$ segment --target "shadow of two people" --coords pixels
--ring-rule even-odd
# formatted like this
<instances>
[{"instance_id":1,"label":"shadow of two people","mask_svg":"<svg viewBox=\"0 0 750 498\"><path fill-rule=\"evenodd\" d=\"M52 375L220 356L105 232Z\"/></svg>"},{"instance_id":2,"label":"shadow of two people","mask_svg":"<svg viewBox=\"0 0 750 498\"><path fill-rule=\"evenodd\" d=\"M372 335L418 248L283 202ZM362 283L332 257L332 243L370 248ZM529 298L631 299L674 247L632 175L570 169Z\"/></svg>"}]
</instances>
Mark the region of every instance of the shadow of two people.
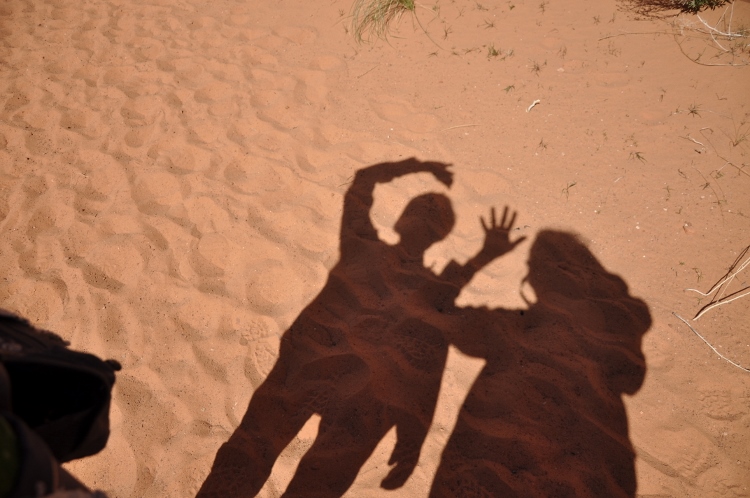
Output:
<instances>
[{"instance_id":1,"label":"shadow of two people","mask_svg":"<svg viewBox=\"0 0 750 498\"><path fill-rule=\"evenodd\" d=\"M403 485L413 472L433 417L450 344L487 362L467 396L433 482L430 496L635 496L634 458L621 393L636 393L646 372L640 341L651 323L646 304L630 296L623 280L607 272L574 234L543 230L532 245L528 279L538 298L524 310L459 307L454 304L462 288L486 265L514 249L523 239L509 240L515 217L506 209L498 223L493 210L489 221L481 220L486 240L480 252L463 266L452 260L439 276L422 264L425 250L448 235L456 220L448 197L432 192L412 199L394 227L401 239L395 246L381 242L370 219L374 186L411 173L428 172L448 187L453 181L447 164L411 160L378 164L358 171L344 198L339 259L318 296L303 310L281 339L279 358L264 382L258 387L238 428L219 450L210 473L199 492L198 497L254 497L266 481L279 454L314 413L322 417L317 438L301 460L284 496L341 496L350 487L367 458L390 429L396 428L397 439L382 488L395 489Z\"/></svg>"}]
</instances>

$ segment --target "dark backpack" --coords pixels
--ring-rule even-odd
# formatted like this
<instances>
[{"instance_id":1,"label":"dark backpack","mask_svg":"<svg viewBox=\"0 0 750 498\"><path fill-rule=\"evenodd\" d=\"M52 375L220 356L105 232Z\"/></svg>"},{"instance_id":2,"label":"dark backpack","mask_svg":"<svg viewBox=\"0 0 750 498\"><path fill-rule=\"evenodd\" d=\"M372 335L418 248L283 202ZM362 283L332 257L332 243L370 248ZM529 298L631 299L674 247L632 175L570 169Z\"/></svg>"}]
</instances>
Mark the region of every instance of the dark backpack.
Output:
<instances>
[{"instance_id":1,"label":"dark backpack","mask_svg":"<svg viewBox=\"0 0 750 498\"><path fill-rule=\"evenodd\" d=\"M113 360L104 361L93 355L67 349L68 343L53 333L37 329L26 320L0 309L0 363L8 375L0 377L0 411L9 412L21 420L46 443L57 461L61 463L95 454L105 447L109 434L109 412L112 388L115 381L115 372L121 369L120 364Z\"/></svg>"}]
</instances>

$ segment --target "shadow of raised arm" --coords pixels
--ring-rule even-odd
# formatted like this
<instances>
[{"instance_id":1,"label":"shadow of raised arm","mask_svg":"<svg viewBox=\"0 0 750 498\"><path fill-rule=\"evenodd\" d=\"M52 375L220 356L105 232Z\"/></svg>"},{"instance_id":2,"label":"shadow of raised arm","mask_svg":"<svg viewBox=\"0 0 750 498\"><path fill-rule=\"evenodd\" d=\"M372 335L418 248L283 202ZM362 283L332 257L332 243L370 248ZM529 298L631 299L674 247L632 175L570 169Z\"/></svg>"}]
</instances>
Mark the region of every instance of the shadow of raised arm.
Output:
<instances>
[{"instance_id":1,"label":"shadow of raised arm","mask_svg":"<svg viewBox=\"0 0 750 498\"><path fill-rule=\"evenodd\" d=\"M453 180L453 173L448 170L450 164L435 162L423 162L414 158L410 158L399 162L380 163L357 171L351 184L345 195L341 229L341 239L342 249L353 238L372 240L378 240L377 233L370 220L369 212L373 204L373 193L377 183L387 183L399 177L414 173L426 172L432 174L439 181L450 188Z\"/></svg>"}]
</instances>

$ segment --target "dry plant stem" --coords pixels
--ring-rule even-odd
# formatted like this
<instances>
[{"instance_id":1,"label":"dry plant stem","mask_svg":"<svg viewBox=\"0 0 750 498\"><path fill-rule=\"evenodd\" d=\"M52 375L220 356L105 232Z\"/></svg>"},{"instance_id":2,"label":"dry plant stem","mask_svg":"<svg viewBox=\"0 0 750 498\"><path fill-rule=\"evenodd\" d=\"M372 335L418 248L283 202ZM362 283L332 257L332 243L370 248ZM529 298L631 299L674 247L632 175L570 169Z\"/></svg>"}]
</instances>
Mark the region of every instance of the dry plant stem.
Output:
<instances>
[{"instance_id":1,"label":"dry plant stem","mask_svg":"<svg viewBox=\"0 0 750 498\"><path fill-rule=\"evenodd\" d=\"M689 54L682 48L682 43L677 40L677 34L674 35L675 42L678 46L683 55L690 60L690 61L699 65L710 67L717 67L730 66L732 67L747 66L750 62L734 63L733 62L727 63L708 63L700 62L699 60L691 58Z\"/></svg>"},{"instance_id":2,"label":"dry plant stem","mask_svg":"<svg viewBox=\"0 0 750 498\"><path fill-rule=\"evenodd\" d=\"M741 168L733 163L725 160L725 164L720 168L716 171L720 171L727 165L729 165L733 167L738 170L738 173L743 174L750 176L750 173L749 173L742 168Z\"/></svg>"},{"instance_id":3,"label":"dry plant stem","mask_svg":"<svg viewBox=\"0 0 750 498\"><path fill-rule=\"evenodd\" d=\"M709 34L714 42L720 49L726 53L727 52L729 52L729 50L728 50L720 44L714 35L714 33L713 32L709 32Z\"/></svg>"},{"instance_id":4,"label":"dry plant stem","mask_svg":"<svg viewBox=\"0 0 750 498\"><path fill-rule=\"evenodd\" d=\"M683 49L682 42L678 40L678 36L688 37L685 31L690 30L703 35L708 35L720 50L725 53L731 53L737 58L733 51L726 48L718 40L722 39L732 40L740 38L744 38L748 36L745 32L739 33L733 32L731 26L733 18L733 2L730 11L728 7L717 22L717 26L725 18L727 10L730 12L729 20L727 26L724 31L710 25L701 17L697 16L703 26L699 24L687 21L680 18L672 23L673 30L672 34L681 52L694 63L705 66L745 66L750 64L750 60L743 60L741 57L739 63L734 62L720 63L705 63L700 61L700 56L694 59ZM623 32L605 36L598 39L600 41L615 37L629 35L665 35L671 33L658 32ZM750 44L744 46L747 48Z\"/></svg>"},{"instance_id":5,"label":"dry plant stem","mask_svg":"<svg viewBox=\"0 0 750 498\"><path fill-rule=\"evenodd\" d=\"M621 36L634 35L670 35L671 33L660 31L655 32L623 32L605 36L598 39L600 41L612 38Z\"/></svg>"},{"instance_id":6,"label":"dry plant stem","mask_svg":"<svg viewBox=\"0 0 750 498\"><path fill-rule=\"evenodd\" d=\"M730 52L720 44L714 35L717 34L730 38L737 36L730 33L725 33L709 25L704 19L697 15L698 18L705 27L709 30L708 33L711 37L714 42L721 50L725 52ZM734 4L732 2L732 12L730 16L729 27L731 33L731 20L733 17L733 8ZM725 15L727 11L725 10L721 17L717 22L717 26L723 20Z\"/></svg>"},{"instance_id":7,"label":"dry plant stem","mask_svg":"<svg viewBox=\"0 0 750 498\"><path fill-rule=\"evenodd\" d=\"M377 64L368 70L356 77L359 78L360 78L364 76L372 71L377 68L380 64L379 63Z\"/></svg>"},{"instance_id":8,"label":"dry plant stem","mask_svg":"<svg viewBox=\"0 0 750 498\"><path fill-rule=\"evenodd\" d=\"M733 301L741 298L745 296L750 295L750 287L747 287L722 299L718 301L712 303L703 308L695 317L693 320L695 321L708 311L723 304L727 304ZM744 291L748 291L741 294L738 294Z\"/></svg>"},{"instance_id":9,"label":"dry plant stem","mask_svg":"<svg viewBox=\"0 0 750 498\"><path fill-rule=\"evenodd\" d=\"M704 293L699 290L690 288L685 290L696 292L704 296L708 296L725 283L730 283L735 276L750 264L750 257L741 264L738 270L733 272L738 263L747 253L750 249L750 245L743 250L735 261L730 267L726 275L719 280L707 293Z\"/></svg>"},{"instance_id":10,"label":"dry plant stem","mask_svg":"<svg viewBox=\"0 0 750 498\"><path fill-rule=\"evenodd\" d=\"M705 188L710 188L711 191L716 199L716 203L719 208L719 212L722 218L722 222L724 219L724 212L721 208L721 203L726 201L726 197L721 187L717 181L717 185L722 194L723 197L720 197L712 185L701 171L694 167L693 168L703 179L705 183Z\"/></svg>"},{"instance_id":11,"label":"dry plant stem","mask_svg":"<svg viewBox=\"0 0 750 498\"><path fill-rule=\"evenodd\" d=\"M457 125L453 126L440 130L440 132L448 131L454 129L466 127L472 127L479 126L479 124L464 124L462 125Z\"/></svg>"},{"instance_id":12,"label":"dry plant stem","mask_svg":"<svg viewBox=\"0 0 750 498\"><path fill-rule=\"evenodd\" d=\"M727 358L723 355L713 346L699 333L686 320L676 313L672 311L672 314L686 324L690 329L694 333L710 347L718 356L731 364L736 367L746 372L750 372L750 370L742 366Z\"/></svg>"},{"instance_id":13,"label":"dry plant stem","mask_svg":"<svg viewBox=\"0 0 750 498\"><path fill-rule=\"evenodd\" d=\"M711 146L717 156L721 159L725 161L724 165L716 171L721 171L725 166L729 165L737 169L738 173L746 175L750 177L750 173L741 168L728 159L722 155L713 143L710 136L703 132L707 130L713 133L713 129L709 127L704 127L699 130L699 132L703 137Z\"/></svg>"},{"instance_id":14,"label":"dry plant stem","mask_svg":"<svg viewBox=\"0 0 750 498\"><path fill-rule=\"evenodd\" d=\"M696 15L701 22L709 31L709 32L713 33L730 38L737 38L745 36L738 33L731 33L731 25L733 17L733 13L734 3L731 4L730 18L728 24L729 32L723 32L711 26L699 15ZM717 24L722 21L726 14L727 10L726 9L720 18L717 23Z\"/></svg>"},{"instance_id":15,"label":"dry plant stem","mask_svg":"<svg viewBox=\"0 0 750 498\"><path fill-rule=\"evenodd\" d=\"M695 143L705 148L705 145L702 143L698 141L693 138L688 134L686 137L682 137Z\"/></svg>"},{"instance_id":16,"label":"dry plant stem","mask_svg":"<svg viewBox=\"0 0 750 498\"><path fill-rule=\"evenodd\" d=\"M688 36L683 32L687 29L695 32L710 36L715 45L724 53L733 52L722 45L717 37L727 40L730 40L747 37L747 34L733 32L731 25L733 18L733 14L734 2L731 6L726 9L717 22L717 27L725 18L728 10L730 13L729 20L725 25L727 26L724 31L707 23L699 14L697 17L705 29L700 26L696 27L696 24L688 21L681 21L678 29L681 36ZM750 61L745 60L740 63L729 62L716 64L712 63L703 63L698 60L700 57L694 59L688 56L682 47L682 43L676 40L677 33L675 33L675 39L681 51L692 61L698 64L706 66L742 66L750 64Z\"/></svg>"},{"instance_id":17,"label":"dry plant stem","mask_svg":"<svg viewBox=\"0 0 750 498\"><path fill-rule=\"evenodd\" d=\"M747 246L730 267L726 275L719 280L706 294L696 289L687 289L685 290L696 292L706 297L716 291L717 295L713 298L711 302L702 308L693 319L694 321L710 310L723 304L727 304L750 294L750 286L744 288L725 296L724 293L736 276L748 266L750 265L750 257L746 258L741 264L740 262L750 250L750 246Z\"/></svg>"},{"instance_id":18,"label":"dry plant stem","mask_svg":"<svg viewBox=\"0 0 750 498\"><path fill-rule=\"evenodd\" d=\"M635 35L672 35L676 43L685 57L687 57L690 61L700 65L712 67L727 66L735 67L748 65L750 62L734 63L704 63L690 57L683 48L681 42L677 40L678 33L658 32L624 32L605 36L598 39L600 41L620 36ZM685 36L682 32L678 34Z\"/></svg>"},{"instance_id":19,"label":"dry plant stem","mask_svg":"<svg viewBox=\"0 0 750 498\"><path fill-rule=\"evenodd\" d=\"M414 18L419 26L430 41L441 50L444 50L442 46L441 46L432 38L424 27L416 14L415 10L414 12ZM427 8L419 4L416 4L414 5L419 5L420 7Z\"/></svg>"}]
</instances>

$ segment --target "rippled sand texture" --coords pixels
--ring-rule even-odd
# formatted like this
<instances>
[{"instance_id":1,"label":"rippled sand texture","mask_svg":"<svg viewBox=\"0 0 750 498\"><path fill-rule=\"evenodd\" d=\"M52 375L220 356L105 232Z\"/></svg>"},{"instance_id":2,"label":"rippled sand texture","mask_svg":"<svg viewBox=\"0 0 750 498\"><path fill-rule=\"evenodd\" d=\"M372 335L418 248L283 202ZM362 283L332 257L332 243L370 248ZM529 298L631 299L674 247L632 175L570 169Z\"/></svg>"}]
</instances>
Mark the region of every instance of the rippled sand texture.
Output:
<instances>
[{"instance_id":1,"label":"rippled sand texture","mask_svg":"<svg viewBox=\"0 0 750 498\"><path fill-rule=\"evenodd\" d=\"M112 437L103 453L67 467L85 482L116 497L181 497L194 495L208 474L218 449L239 425L252 394L277 361L280 337L320 291L338 259L343 197L356 171L375 163L411 157L454 163L455 182L449 190L424 173L378 186L371 215L382 240L398 241L391 227L410 198L430 190L448 194L458 219L449 238L427 251L425 263L439 273L452 258L462 263L479 250L484 236L478 217L507 204L519 212L517 236L529 237L516 251L482 270L458 298L460 306L516 309L526 306L518 291L534 236L546 226L580 234L604 268L625 280L631 295L647 304L653 322L642 343L646 379L633 396L624 395L628 434L621 447L633 448L638 496L750 497L750 375L717 358L672 312L691 317L705 302L683 288L709 289L750 241L750 142L740 139L750 131L750 67L702 66L687 60L671 35L626 33L671 33L666 22L636 20L613 2L441 1L417 10L428 37L404 15L390 39L357 46L349 30L350 1L310 2L4 0L0 6L0 304L69 339L74 347L121 361L112 410ZM465 463L461 441L450 440L454 425L467 430L464 399L476 400L474 386L497 388L493 404L511 400L500 379L484 384L492 357L459 343L450 350L433 421L413 477L391 495L427 496L447 444L451 457ZM725 355L750 366L747 297L711 312L693 324ZM318 419L312 418L281 456L260 496L279 496L315 438ZM379 496L396 436L389 432L362 468L348 496ZM528 406L503 420L504 403L486 430L505 422L520 428ZM733 22L750 24L750 3L738 2ZM682 46L692 56L713 44L700 38ZM529 420L551 439L567 437L544 426L544 416ZM574 387L560 382L558 401L575 399ZM539 347L514 336L517 352ZM747 271L733 285L748 286ZM457 496L472 492L452 487Z\"/></svg>"}]
</instances>

